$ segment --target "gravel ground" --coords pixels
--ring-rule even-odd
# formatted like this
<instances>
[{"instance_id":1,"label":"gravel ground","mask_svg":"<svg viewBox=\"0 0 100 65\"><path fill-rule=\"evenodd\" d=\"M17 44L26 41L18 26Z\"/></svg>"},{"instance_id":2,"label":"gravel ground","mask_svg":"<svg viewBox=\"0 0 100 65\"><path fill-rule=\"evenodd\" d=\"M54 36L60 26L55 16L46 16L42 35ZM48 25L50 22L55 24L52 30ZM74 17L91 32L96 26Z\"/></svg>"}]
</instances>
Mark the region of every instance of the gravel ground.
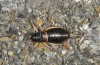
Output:
<instances>
[{"instance_id":1,"label":"gravel ground","mask_svg":"<svg viewBox=\"0 0 100 65\"><path fill-rule=\"evenodd\" d=\"M100 65L100 0L0 0L0 65ZM63 27L64 29L69 31L70 33L77 34L80 36L78 37L74 37L70 38L66 41L62 43L61 45L56 45L52 43L48 43L53 50L51 50L43 44L48 42L37 43L39 44L35 47L36 42L32 42L30 38L31 34L37 31L41 31L47 27L51 26L54 27L54 26ZM67 49L62 45L65 43L67 48Z\"/></svg>"}]
</instances>

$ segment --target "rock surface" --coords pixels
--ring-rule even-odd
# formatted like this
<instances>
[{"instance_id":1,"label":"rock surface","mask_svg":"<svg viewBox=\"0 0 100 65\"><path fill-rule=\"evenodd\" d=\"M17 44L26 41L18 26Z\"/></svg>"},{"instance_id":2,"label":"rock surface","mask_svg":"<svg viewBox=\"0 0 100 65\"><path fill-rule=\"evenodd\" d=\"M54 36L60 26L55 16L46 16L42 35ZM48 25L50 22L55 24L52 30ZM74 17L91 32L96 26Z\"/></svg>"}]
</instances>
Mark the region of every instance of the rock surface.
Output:
<instances>
[{"instance_id":1,"label":"rock surface","mask_svg":"<svg viewBox=\"0 0 100 65\"><path fill-rule=\"evenodd\" d=\"M100 65L100 0L0 0L0 65ZM68 45L68 49L65 49L63 45L63 43L60 45L56 45L52 43L48 43L53 50L51 50L43 45L45 42L37 43L40 44L35 47L36 42L32 42L30 38L31 34L37 31L41 31L47 27L51 27L50 26L54 27L55 26L63 27L65 29L74 34L78 34L80 36L78 37L73 37L68 39L65 43Z\"/></svg>"}]
</instances>

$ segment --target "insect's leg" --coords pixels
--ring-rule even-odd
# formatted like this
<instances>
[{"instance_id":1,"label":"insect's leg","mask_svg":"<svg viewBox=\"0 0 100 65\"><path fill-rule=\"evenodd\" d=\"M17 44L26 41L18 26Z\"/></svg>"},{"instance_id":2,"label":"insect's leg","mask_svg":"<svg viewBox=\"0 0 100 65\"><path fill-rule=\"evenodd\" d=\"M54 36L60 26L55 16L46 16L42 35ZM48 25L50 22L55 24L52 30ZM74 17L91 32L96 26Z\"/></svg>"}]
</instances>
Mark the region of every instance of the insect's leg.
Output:
<instances>
[{"instance_id":1,"label":"insect's leg","mask_svg":"<svg viewBox=\"0 0 100 65\"><path fill-rule=\"evenodd\" d=\"M49 27L45 28L46 31L50 29L56 28L60 28L64 29L62 27L58 26L57 27L55 26L53 27Z\"/></svg>"},{"instance_id":2,"label":"insect's leg","mask_svg":"<svg viewBox=\"0 0 100 65\"><path fill-rule=\"evenodd\" d=\"M51 50L53 50L48 44L44 43L45 46Z\"/></svg>"},{"instance_id":3,"label":"insect's leg","mask_svg":"<svg viewBox=\"0 0 100 65\"><path fill-rule=\"evenodd\" d=\"M36 48L38 44L37 42L34 46L34 48Z\"/></svg>"},{"instance_id":4,"label":"insect's leg","mask_svg":"<svg viewBox=\"0 0 100 65\"><path fill-rule=\"evenodd\" d=\"M38 30L35 25L36 24L32 23L32 20L27 20L27 18L25 18L25 20L28 24L29 22L29 25L31 25L35 32L38 32Z\"/></svg>"},{"instance_id":5,"label":"insect's leg","mask_svg":"<svg viewBox=\"0 0 100 65\"><path fill-rule=\"evenodd\" d=\"M44 31L48 30L46 29L51 26L51 24L47 24L45 27L44 26L42 30Z\"/></svg>"},{"instance_id":6,"label":"insect's leg","mask_svg":"<svg viewBox=\"0 0 100 65\"><path fill-rule=\"evenodd\" d=\"M38 32L38 30L34 24L30 21L30 23L32 27L33 29L34 27L34 31L37 32Z\"/></svg>"}]
</instances>

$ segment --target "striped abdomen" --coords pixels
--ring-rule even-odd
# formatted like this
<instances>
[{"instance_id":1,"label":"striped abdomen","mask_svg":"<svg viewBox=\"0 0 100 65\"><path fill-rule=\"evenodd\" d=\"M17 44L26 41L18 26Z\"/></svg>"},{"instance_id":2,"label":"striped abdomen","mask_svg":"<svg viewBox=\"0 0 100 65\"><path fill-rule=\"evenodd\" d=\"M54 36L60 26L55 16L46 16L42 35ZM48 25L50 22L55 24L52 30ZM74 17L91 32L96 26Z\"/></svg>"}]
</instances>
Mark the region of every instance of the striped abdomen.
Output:
<instances>
[{"instance_id":1,"label":"striped abdomen","mask_svg":"<svg viewBox=\"0 0 100 65\"><path fill-rule=\"evenodd\" d=\"M47 31L34 33L31 37L32 41L35 42L49 42L56 43L60 43L64 41L69 38L69 32L61 28L53 28L49 29Z\"/></svg>"}]
</instances>

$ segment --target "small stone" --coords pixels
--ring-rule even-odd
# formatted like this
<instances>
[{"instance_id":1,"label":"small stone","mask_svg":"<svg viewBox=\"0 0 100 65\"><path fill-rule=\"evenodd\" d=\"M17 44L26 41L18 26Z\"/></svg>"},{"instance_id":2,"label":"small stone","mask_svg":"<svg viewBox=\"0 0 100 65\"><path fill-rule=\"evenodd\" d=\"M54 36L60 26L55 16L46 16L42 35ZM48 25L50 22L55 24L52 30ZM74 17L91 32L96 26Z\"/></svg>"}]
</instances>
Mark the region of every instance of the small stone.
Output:
<instances>
[{"instance_id":1,"label":"small stone","mask_svg":"<svg viewBox=\"0 0 100 65\"><path fill-rule=\"evenodd\" d=\"M21 51L22 50L18 49L17 53L20 53Z\"/></svg>"},{"instance_id":2,"label":"small stone","mask_svg":"<svg viewBox=\"0 0 100 65\"><path fill-rule=\"evenodd\" d=\"M80 30L83 31L84 31L82 26L81 28L80 26Z\"/></svg>"},{"instance_id":3,"label":"small stone","mask_svg":"<svg viewBox=\"0 0 100 65\"><path fill-rule=\"evenodd\" d=\"M14 53L11 49L9 52L8 50L8 55L11 56L13 56Z\"/></svg>"},{"instance_id":4,"label":"small stone","mask_svg":"<svg viewBox=\"0 0 100 65\"><path fill-rule=\"evenodd\" d=\"M89 23L85 24L83 24L83 29L86 30L89 28Z\"/></svg>"},{"instance_id":5,"label":"small stone","mask_svg":"<svg viewBox=\"0 0 100 65\"><path fill-rule=\"evenodd\" d=\"M29 13L33 11L32 10L31 8L28 8L28 11Z\"/></svg>"},{"instance_id":6,"label":"small stone","mask_svg":"<svg viewBox=\"0 0 100 65\"><path fill-rule=\"evenodd\" d=\"M100 17L100 12L99 14L99 19Z\"/></svg>"},{"instance_id":7,"label":"small stone","mask_svg":"<svg viewBox=\"0 0 100 65\"><path fill-rule=\"evenodd\" d=\"M4 55L7 55L7 50L3 50Z\"/></svg>"},{"instance_id":8,"label":"small stone","mask_svg":"<svg viewBox=\"0 0 100 65\"><path fill-rule=\"evenodd\" d=\"M29 53L28 49L23 49L20 54L20 56L19 54L20 58L25 59L27 59L29 54Z\"/></svg>"},{"instance_id":9,"label":"small stone","mask_svg":"<svg viewBox=\"0 0 100 65\"><path fill-rule=\"evenodd\" d=\"M89 4L90 2L91 4L92 0L84 0L85 2Z\"/></svg>"},{"instance_id":10,"label":"small stone","mask_svg":"<svg viewBox=\"0 0 100 65\"><path fill-rule=\"evenodd\" d=\"M16 28L12 27L10 27L9 30L9 34L14 35L18 35L18 30Z\"/></svg>"},{"instance_id":11,"label":"small stone","mask_svg":"<svg viewBox=\"0 0 100 65\"><path fill-rule=\"evenodd\" d=\"M16 41L15 40L13 48L18 48L18 42Z\"/></svg>"},{"instance_id":12,"label":"small stone","mask_svg":"<svg viewBox=\"0 0 100 65\"><path fill-rule=\"evenodd\" d=\"M80 0L75 0L76 2L80 2Z\"/></svg>"},{"instance_id":13,"label":"small stone","mask_svg":"<svg viewBox=\"0 0 100 65\"><path fill-rule=\"evenodd\" d=\"M18 13L17 17L20 18L25 18L25 14L21 13Z\"/></svg>"},{"instance_id":14,"label":"small stone","mask_svg":"<svg viewBox=\"0 0 100 65\"><path fill-rule=\"evenodd\" d=\"M25 47L25 44L22 44L21 47Z\"/></svg>"},{"instance_id":15,"label":"small stone","mask_svg":"<svg viewBox=\"0 0 100 65\"><path fill-rule=\"evenodd\" d=\"M15 40L15 44L18 44L17 40L16 42Z\"/></svg>"},{"instance_id":16,"label":"small stone","mask_svg":"<svg viewBox=\"0 0 100 65\"><path fill-rule=\"evenodd\" d=\"M65 55L66 54L66 50L62 50L62 55Z\"/></svg>"},{"instance_id":17,"label":"small stone","mask_svg":"<svg viewBox=\"0 0 100 65\"><path fill-rule=\"evenodd\" d=\"M19 28L20 27L16 27L17 31Z\"/></svg>"},{"instance_id":18,"label":"small stone","mask_svg":"<svg viewBox=\"0 0 100 65\"><path fill-rule=\"evenodd\" d=\"M27 63L32 64L30 63L34 62L35 58L33 55L32 57L28 57L27 59Z\"/></svg>"},{"instance_id":19,"label":"small stone","mask_svg":"<svg viewBox=\"0 0 100 65\"><path fill-rule=\"evenodd\" d=\"M3 65L3 61L1 59L0 61L0 65Z\"/></svg>"},{"instance_id":20,"label":"small stone","mask_svg":"<svg viewBox=\"0 0 100 65\"><path fill-rule=\"evenodd\" d=\"M94 63L93 59L88 59L89 62Z\"/></svg>"},{"instance_id":21,"label":"small stone","mask_svg":"<svg viewBox=\"0 0 100 65\"><path fill-rule=\"evenodd\" d=\"M56 57L54 56L58 54L55 52L49 52L51 53L45 52L46 56L47 54L47 59L52 58Z\"/></svg>"},{"instance_id":22,"label":"small stone","mask_svg":"<svg viewBox=\"0 0 100 65\"><path fill-rule=\"evenodd\" d=\"M10 9L6 7L2 7L2 9L1 7L2 11L10 11Z\"/></svg>"},{"instance_id":23,"label":"small stone","mask_svg":"<svg viewBox=\"0 0 100 65\"><path fill-rule=\"evenodd\" d=\"M95 9L99 14L100 12L100 6L96 6Z\"/></svg>"},{"instance_id":24,"label":"small stone","mask_svg":"<svg viewBox=\"0 0 100 65\"><path fill-rule=\"evenodd\" d=\"M85 43L80 45L80 49L85 49L83 48L88 47L89 43L90 44L92 43L88 40L86 40L83 42Z\"/></svg>"},{"instance_id":25,"label":"small stone","mask_svg":"<svg viewBox=\"0 0 100 65\"><path fill-rule=\"evenodd\" d=\"M35 57L34 56L30 58L32 63L33 61L34 63Z\"/></svg>"},{"instance_id":26,"label":"small stone","mask_svg":"<svg viewBox=\"0 0 100 65\"><path fill-rule=\"evenodd\" d=\"M2 7L2 6L0 3L0 11Z\"/></svg>"},{"instance_id":27,"label":"small stone","mask_svg":"<svg viewBox=\"0 0 100 65\"><path fill-rule=\"evenodd\" d=\"M21 35L21 32L18 32L18 35Z\"/></svg>"},{"instance_id":28,"label":"small stone","mask_svg":"<svg viewBox=\"0 0 100 65\"><path fill-rule=\"evenodd\" d=\"M26 34L24 33L26 33L28 32L24 29L23 28L22 33Z\"/></svg>"},{"instance_id":29,"label":"small stone","mask_svg":"<svg viewBox=\"0 0 100 65\"><path fill-rule=\"evenodd\" d=\"M24 36L20 36L19 39L21 42L23 40Z\"/></svg>"},{"instance_id":30,"label":"small stone","mask_svg":"<svg viewBox=\"0 0 100 65\"><path fill-rule=\"evenodd\" d=\"M98 45L99 46L95 45L90 45L91 49L90 51L92 55L93 54L100 55L100 46Z\"/></svg>"},{"instance_id":31,"label":"small stone","mask_svg":"<svg viewBox=\"0 0 100 65\"><path fill-rule=\"evenodd\" d=\"M12 39L8 37L0 37L0 41L4 41L9 42L7 41L12 41Z\"/></svg>"},{"instance_id":32,"label":"small stone","mask_svg":"<svg viewBox=\"0 0 100 65\"><path fill-rule=\"evenodd\" d=\"M92 43L88 40L85 40L84 43L88 45Z\"/></svg>"}]
</instances>

